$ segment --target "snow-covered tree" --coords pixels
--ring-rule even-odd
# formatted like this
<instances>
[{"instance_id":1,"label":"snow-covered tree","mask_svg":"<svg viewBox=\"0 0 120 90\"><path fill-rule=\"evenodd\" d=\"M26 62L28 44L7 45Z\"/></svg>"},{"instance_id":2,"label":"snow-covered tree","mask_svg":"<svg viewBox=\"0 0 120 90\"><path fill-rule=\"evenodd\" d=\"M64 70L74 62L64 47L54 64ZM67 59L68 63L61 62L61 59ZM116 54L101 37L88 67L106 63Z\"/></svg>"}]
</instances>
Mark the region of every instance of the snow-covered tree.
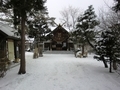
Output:
<instances>
[{"instance_id":1,"label":"snow-covered tree","mask_svg":"<svg viewBox=\"0 0 120 90\"><path fill-rule=\"evenodd\" d=\"M114 0L115 2L115 6L113 6L113 8L116 12L120 11L120 0Z\"/></svg>"},{"instance_id":2,"label":"snow-covered tree","mask_svg":"<svg viewBox=\"0 0 120 90\"><path fill-rule=\"evenodd\" d=\"M120 43L120 39L119 41L120 35L119 36L120 32L119 29L120 29L119 25L115 25L111 27L108 28L110 29L108 29L103 32L102 31L101 37L98 41L96 45L96 55L99 55L94 57L98 59L98 60L102 60L104 63L105 67L108 67L107 64L108 61L110 64L109 72L112 72L112 65L113 63L113 67L116 71L117 68L115 64L117 64L115 63L119 60L118 58L120 57L119 53L120 55L119 51L120 53L120 45L119 47Z\"/></svg>"},{"instance_id":3,"label":"snow-covered tree","mask_svg":"<svg viewBox=\"0 0 120 90\"><path fill-rule=\"evenodd\" d=\"M48 13L44 13L46 14L40 12L36 12L34 15L34 17L33 17L27 21L28 23L29 30L28 33L30 37L34 37L35 39L39 38L40 39L39 42L43 42L45 38L45 36L47 33L51 33L49 32L51 31L49 27L51 25L48 25L52 23L52 19L48 16Z\"/></svg>"},{"instance_id":4,"label":"snow-covered tree","mask_svg":"<svg viewBox=\"0 0 120 90\"><path fill-rule=\"evenodd\" d=\"M119 60L120 49L119 45L120 47L120 30L119 32L120 28L120 23L119 25L120 17L119 19L120 15L119 13L116 13L110 9L108 12L102 10L100 13L99 19L100 23L99 27L100 29L100 33L99 31L100 37L99 35L96 41L96 46L95 44L96 49L94 50L96 50L96 54L95 58L96 58L101 61L103 61L104 65L107 68L108 67L107 62L111 63L110 64L110 67L109 72L112 72L112 65L114 70L115 69L116 70L117 69L117 65L116 65Z\"/></svg>"},{"instance_id":5,"label":"snow-covered tree","mask_svg":"<svg viewBox=\"0 0 120 90\"><path fill-rule=\"evenodd\" d=\"M74 33L75 38L76 36L75 40L77 38L78 39L78 43L81 43L82 45L82 53L84 53L84 45L87 43L91 45L93 47L92 43L90 42L93 41L94 41L95 35L95 25L96 27L99 23L96 18L96 17L93 6L91 4L86 11L85 11L83 15L78 17L76 28L76 31Z\"/></svg>"}]
</instances>

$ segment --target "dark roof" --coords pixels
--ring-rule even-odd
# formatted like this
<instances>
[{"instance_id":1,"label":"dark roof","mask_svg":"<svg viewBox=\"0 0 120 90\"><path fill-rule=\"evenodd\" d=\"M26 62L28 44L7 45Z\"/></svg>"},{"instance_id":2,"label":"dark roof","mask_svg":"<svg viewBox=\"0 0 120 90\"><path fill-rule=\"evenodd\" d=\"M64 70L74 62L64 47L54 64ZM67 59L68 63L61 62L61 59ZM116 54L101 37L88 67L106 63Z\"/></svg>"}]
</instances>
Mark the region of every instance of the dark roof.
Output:
<instances>
[{"instance_id":1,"label":"dark roof","mask_svg":"<svg viewBox=\"0 0 120 90\"><path fill-rule=\"evenodd\" d=\"M58 27L57 27L51 32L53 33L59 30L61 30L69 34L69 32L59 24Z\"/></svg>"}]
</instances>

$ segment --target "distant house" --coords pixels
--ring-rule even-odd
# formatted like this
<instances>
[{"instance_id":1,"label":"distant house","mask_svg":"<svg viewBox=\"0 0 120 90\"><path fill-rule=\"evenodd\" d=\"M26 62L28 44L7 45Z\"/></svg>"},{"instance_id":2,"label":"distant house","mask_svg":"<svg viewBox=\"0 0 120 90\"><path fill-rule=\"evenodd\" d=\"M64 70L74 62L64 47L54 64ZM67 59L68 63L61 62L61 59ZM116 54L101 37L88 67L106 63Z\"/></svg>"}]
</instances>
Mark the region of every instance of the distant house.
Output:
<instances>
[{"instance_id":1,"label":"distant house","mask_svg":"<svg viewBox=\"0 0 120 90\"><path fill-rule=\"evenodd\" d=\"M11 26L5 25L7 24L0 23L0 59L6 57L7 57L11 62L14 61L19 58L19 45L20 37L15 29L10 27Z\"/></svg>"},{"instance_id":2,"label":"distant house","mask_svg":"<svg viewBox=\"0 0 120 90\"><path fill-rule=\"evenodd\" d=\"M73 42L69 40L69 38L70 36L68 31L60 25L59 25L47 36L49 36L49 40L44 42L44 49L51 50L66 50L64 51L69 50L73 49Z\"/></svg>"}]
</instances>

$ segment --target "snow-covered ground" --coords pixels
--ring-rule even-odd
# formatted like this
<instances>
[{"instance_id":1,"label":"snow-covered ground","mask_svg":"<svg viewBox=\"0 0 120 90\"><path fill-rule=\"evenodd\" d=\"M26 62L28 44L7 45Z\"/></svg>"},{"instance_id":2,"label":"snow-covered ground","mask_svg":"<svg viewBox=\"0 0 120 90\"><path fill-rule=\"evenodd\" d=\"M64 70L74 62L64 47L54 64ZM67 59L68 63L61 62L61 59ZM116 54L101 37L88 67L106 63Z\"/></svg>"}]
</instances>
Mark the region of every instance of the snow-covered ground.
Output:
<instances>
[{"instance_id":1,"label":"snow-covered ground","mask_svg":"<svg viewBox=\"0 0 120 90\"><path fill-rule=\"evenodd\" d=\"M19 66L12 68L8 71L6 76L4 78L0 78L0 90L120 90L120 77L118 74L114 73L109 73L109 70L104 68L103 63L101 62L96 61L98 60L93 59L93 55L89 55L88 58L74 58L76 57L72 54L44 54L43 57L39 57L38 59L32 59L33 55L32 57L33 54L29 52L29 54L27 51L26 56L26 69L27 73L23 75L18 75L17 73L19 70Z\"/></svg>"}]
</instances>

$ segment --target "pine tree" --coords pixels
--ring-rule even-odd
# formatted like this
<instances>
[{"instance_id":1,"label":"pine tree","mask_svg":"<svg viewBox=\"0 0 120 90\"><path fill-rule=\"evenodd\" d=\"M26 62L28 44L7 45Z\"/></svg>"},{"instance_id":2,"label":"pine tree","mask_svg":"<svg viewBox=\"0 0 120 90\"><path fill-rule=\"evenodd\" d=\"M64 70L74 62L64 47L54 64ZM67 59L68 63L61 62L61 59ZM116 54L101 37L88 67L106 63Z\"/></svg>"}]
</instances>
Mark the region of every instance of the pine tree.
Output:
<instances>
[{"instance_id":1,"label":"pine tree","mask_svg":"<svg viewBox=\"0 0 120 90\"><path fill-rule=\"evenodd\" d=\"M47 34L51 32L50 28L48 27L52 25L53 21L53 19L48 16L48 13L45 13L45 10L44 13L38 12L35 13L33 19L35 20L28 20L29 33L28 33L30 37L35 37L35 39L39 38L41 39L37 42L42 42L47 40L46 37Z\"/></svg>"},{"instance_id":2,"label":"pine tree","mask_svg":"<svg viewBox=\"0 0 120 90\"><path fill-rule=\"evenodd\" d=\"M84 45L87 43L94 48L94 47L91 42L92 41L94 41L95 35L95 30L94 32L95 28L94 30L95 26L96 26L100 23L96 20L96 17L93 6L91 5L90 5L87 10L86 10L82 16L78 17L76 28L76 32L75 30L74 35L76 35L78 37L79 41L79 43L82 43L82 55L84 52Z\"/></svg>"},{"instance_id":3,"label":"pine tree","mask_svg":"<svg viewBox=\"0 0 120 90\"><path fill-rule=\"evenodd\" d=\"M120 39L119 41L120 36L118 35L120 34L119 27L120 29L119 25L114 25L111 27L109 27L109 29L104 31L104 32L101 33L101 36L97 42L96 47L96 55L98 55L94 57L97 58L99 60L103 61L103 62L106 68L107 66L108 68L107 63L108 61L110 65L109 70L109 72L112 72L112 65L114 70L115 69L116 70L117 69L116 62L120 61L119 60L120 54L119 56L120 52L119 54L120 50L120 45L119 47L120 43Z\"/></svg>"},{"instance_id":4,"label":"pine tree","mask_svg":"<svg viewBox=\"0 0 120 90\"><path fill-rule=\"evenodd\" d=\"M115 2L115 6L113 6L113 10L117 12L120 11L120 0L115 0L116 4Z\"/></svg>"}]
</instances>

